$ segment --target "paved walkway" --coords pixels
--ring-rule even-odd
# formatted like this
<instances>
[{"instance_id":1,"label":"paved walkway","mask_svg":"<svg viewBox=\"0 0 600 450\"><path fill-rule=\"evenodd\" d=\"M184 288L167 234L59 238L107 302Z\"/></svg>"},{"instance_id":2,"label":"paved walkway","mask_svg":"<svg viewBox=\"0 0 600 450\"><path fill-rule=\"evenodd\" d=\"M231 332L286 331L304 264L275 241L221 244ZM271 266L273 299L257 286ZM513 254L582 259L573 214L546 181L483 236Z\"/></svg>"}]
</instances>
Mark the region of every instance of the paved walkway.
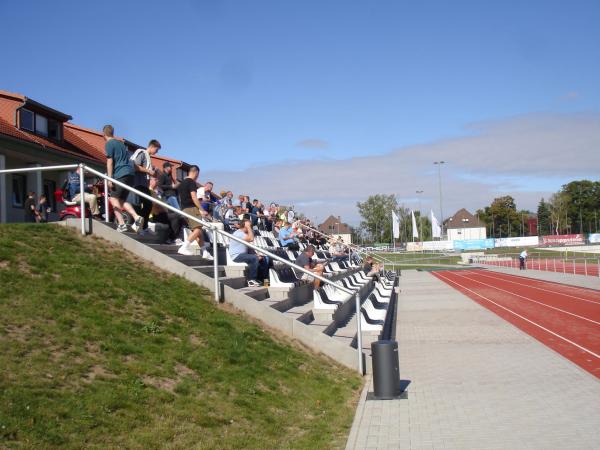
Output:
<instances>
[{"instance_id":1,"label":"paved walkway","mask_svg":"<svg viewBox=\"0 0 600 450\"><path fill-rule=\"evenodd\" d=\"M346 449L600 449L600 381L564 358L426 272L403 271L398 309L397 339L399 343L401 380L410 380L407 390L407 399L386 401L366 400L366 389L361 399Z\"/></svg>"},{"instance_id":2,"label":"paved walkway","mask_svg":"<svg viewBox=\"0 0 600 450\"><path fill-rule=\"evenodd\" d=\"M592 289L600 290L600 277L580 275L574 274L536 270L532 270L530 269L521 271L518 268L502 267L487 265L480 265L478 266L493 271L517 275L542 280L565 284Z\"/></svg>"}]
</instances>

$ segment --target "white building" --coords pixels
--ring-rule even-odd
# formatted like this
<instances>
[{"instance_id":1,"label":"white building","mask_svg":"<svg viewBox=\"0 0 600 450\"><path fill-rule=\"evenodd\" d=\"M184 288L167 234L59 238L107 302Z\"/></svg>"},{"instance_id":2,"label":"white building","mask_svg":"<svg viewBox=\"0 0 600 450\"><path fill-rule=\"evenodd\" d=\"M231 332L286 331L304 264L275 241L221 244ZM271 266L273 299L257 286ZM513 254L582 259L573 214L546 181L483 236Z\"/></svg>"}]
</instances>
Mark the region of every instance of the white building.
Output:
<instances>
[{"instance_id":1,"label":"white building","mask_svg":"<svg viewBox=\"0 0 600 450\"><path fill-rule=\"evenodd\" d=\"M458 211L444 223L447 233L447 239L451 241L461 240L486 239L486 229L485 225L481 223L477 217L473 215L463 208Z\"/></svg>"}]
</instances>

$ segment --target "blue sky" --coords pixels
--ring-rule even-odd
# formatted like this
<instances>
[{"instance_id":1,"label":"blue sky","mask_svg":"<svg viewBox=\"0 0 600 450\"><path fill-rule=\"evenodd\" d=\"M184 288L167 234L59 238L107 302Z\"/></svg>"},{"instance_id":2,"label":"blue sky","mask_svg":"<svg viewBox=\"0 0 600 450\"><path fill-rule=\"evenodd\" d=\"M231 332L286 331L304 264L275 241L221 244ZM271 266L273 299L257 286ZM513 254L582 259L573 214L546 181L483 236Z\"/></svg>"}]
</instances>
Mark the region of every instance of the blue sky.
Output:
<instances>
[{"instance_id":1,"label":"blue sky","mask_svg":"<svg viewBox=\"0 0 600 450\"><path fill-rule=\"evenodd\" d=\"M599 112L600 51L600 1L394 1L188 0L184 1L22 2L0 0L0 38L5 42L0 71L0 89L19 92L74 116L74 123L96 128L110 122L116 126L117 132L142 145L151 138L159 138L165 153L198 164L208 172L241 171L249 167L303 160L324 161L384 154L402 148L478 134L477 124L529 114Z\"/></svg>"}]
</instances>

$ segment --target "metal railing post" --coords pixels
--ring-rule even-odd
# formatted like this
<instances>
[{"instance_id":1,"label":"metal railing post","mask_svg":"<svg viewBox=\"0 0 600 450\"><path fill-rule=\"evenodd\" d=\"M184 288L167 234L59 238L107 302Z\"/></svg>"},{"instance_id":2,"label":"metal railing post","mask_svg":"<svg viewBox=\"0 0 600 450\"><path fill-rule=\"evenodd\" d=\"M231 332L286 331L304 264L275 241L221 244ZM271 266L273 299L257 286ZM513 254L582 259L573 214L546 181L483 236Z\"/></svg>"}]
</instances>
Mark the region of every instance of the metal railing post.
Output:
<instances>
[{"instance_id":1,"label":"metal railing post","mask_svg":"<svg viewBox=\"0 0 600 450\"><path fill-rule=\"evenodd\" d=\"M363 363L362 346L362 340L361 319L360 298L357 292L354 295L355 300L357 331L357 346L358 366L358 370L361 375L365 374L364 373Z\"/></svg>"},{"instance_id":2,"label":"metal railing post","mask_svg":"<svg viewBox=\"0 0 600 450\"><path fill-rule=\"evenodd\" d=\"M212 230L213 250L213 258L214 280L214 296L216 302L220 302L219 274L218 269L218 238L217 229L215 226Z\"/></svg>"},{"instance_id":3,"label":"metal railing post","mask_svg":"<svg viewBox=\"0 0 600 450\"><path fill-rule=\"evenodd\" d=\"M81 227L81 231L82 235L86 236L85 223L85 190L84 169L84 165L80 163L79 167L80 189L80 207Z\"/></svg>"},{"instance_id":4,"label":"metal railing post","mask_svg":"<svg viewBox=\"0 0 600 450\"><path fill-rule=\"evenodd\" d=\"M105 218L105 222L108 223L110 222L109 205L109 197L108 180L104 178L104 204Z\"/></svg>"}]
</instances>

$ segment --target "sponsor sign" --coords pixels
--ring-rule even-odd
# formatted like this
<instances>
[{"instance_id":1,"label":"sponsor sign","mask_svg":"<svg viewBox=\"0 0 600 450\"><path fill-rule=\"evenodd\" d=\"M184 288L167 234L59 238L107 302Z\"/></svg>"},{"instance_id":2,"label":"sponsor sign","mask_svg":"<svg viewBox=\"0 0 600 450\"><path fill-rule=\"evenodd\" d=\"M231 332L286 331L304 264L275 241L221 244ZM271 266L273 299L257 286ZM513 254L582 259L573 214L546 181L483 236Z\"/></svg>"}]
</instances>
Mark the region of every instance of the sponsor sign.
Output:
<instances>
[{"instance_id":1,"label":"sponsor sign","mask_svg":"<svg viewBox=\"0 0 600 450\"><path fill-rule=\"evenodd\" d=\"M453 250L454 246L452 241L426 241L424 242L423 243L423 249L426 250Z\"/></svg>"},{"instance_id":2,"label":"sponsor sign","mask_svg":"<svg viewBox=\"0 0 600 450\"><path fill-rule=\"evenodd\" d=\"M501 238L495 239L495 247L511 247L534 246L539 246L539 236L528 236L526 237L517 237Z\"/></svg>"},{"instance_id":3,"label":"sponsor sign","mask_svg":"<svg viewBox=\"0 0 600 450\"><path fill-rule=\"evenodd\" d=\"M568 235L550 235L542 237L542 244L545 246L568 246L581 245L585 243L584 235L580 234L572 234Z\"/></svg>"},{"instance_id":4,"label":"sponsor sign","mask_svg":"<svg viewBox=\"0 0 600 450\"><path fill-rule=\"evenodd\" d=\"M478 250L494 248L494 239L488 238L489 239L466 240L457 240L453 241L454 250Z\"/></svg>"},{"instance_id":5,"label":"sponsor sign","mask_svg":"<svg viewBox=\"0 0 600 450\"><path fill-rule=\"evenodd\" d=\"M423 243L421 242L408 242L406 248L407 251L422 251L423 249Z\"/></svg>"}]
</instances>

